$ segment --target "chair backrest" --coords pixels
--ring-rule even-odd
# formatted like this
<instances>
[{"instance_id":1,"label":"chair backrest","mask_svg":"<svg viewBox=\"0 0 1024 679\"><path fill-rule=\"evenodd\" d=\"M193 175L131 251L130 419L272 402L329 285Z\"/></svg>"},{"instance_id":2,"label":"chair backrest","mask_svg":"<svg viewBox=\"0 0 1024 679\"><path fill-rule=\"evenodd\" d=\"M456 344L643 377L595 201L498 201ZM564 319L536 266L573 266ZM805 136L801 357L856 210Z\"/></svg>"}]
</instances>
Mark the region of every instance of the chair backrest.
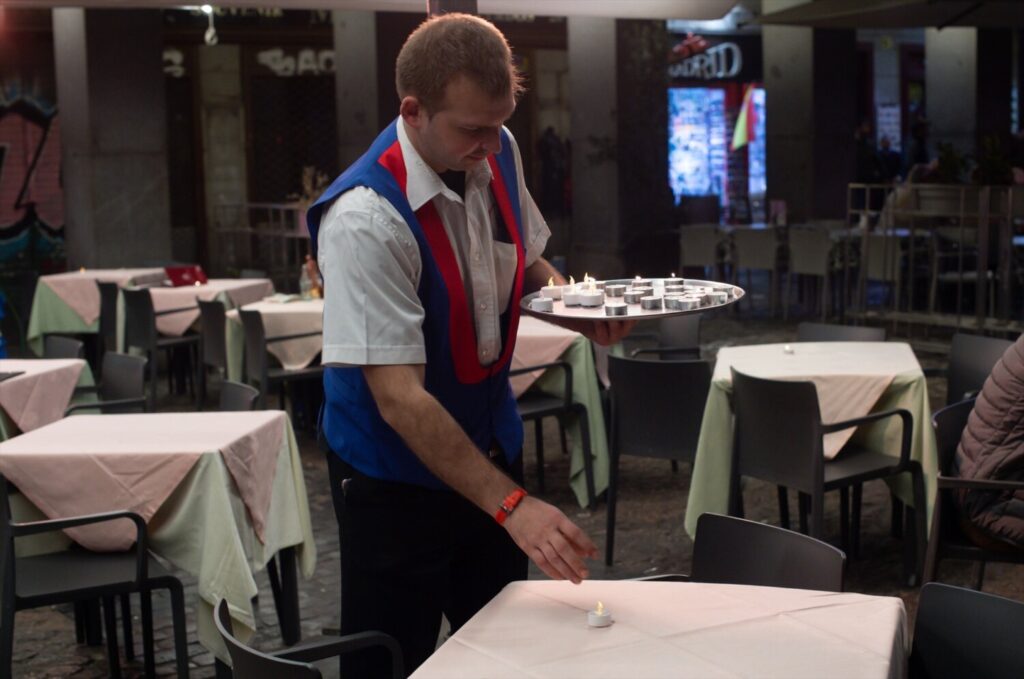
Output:
<instances>
[{"instance_id":1,"label":"chair backrest","mask_svg":"<svg viewBox=\"0 0 1024 679\"><path fill-rule=\"evenodd\" d=\"M995 365L1006 351L1014 343L1009 340L962 333L955 333L952 339L948 373L947 392L947 403L955 403L962 400L969 394L980 391Z\"/></svg>"},{"instance_id":2,"label":"chair backrest","mask_svg":"<svg viewBox=\"0 0 1024 679\"><path fill-rule=\"evenodd\" d=\"M711 371L707 361L649 361L608 355L611 401L611 428L613 449L623 454L689 461L693 461L711 379Z\"/></svg>"},{"instance_id":3,"label":"chair backrest","mask_svg":"<svg viewBox=\"0 0 1024 679\"><path fill-rule=\"evenodd\" d=\"M239 316L243 327L245 351L244 356L246 380L248 384L258 383L261 389L266 389L267 363L266 340L265 329L260 312L252 310L239 309Z\"/></svg>"},{"instance_id":4,"label":"chair backrest","mask_svg":"<svg viewBox=\"0 0 1024 679\"><path fill-rule=\"evenodd\" d=\"M830 257L833 246L833 242L827 230L823 228L804 227L800 228L791 228L788 235L789 259L789 269L791 273L822 276L828 275L830 270Z\"/></svg>"},{"instance_id":5,"label":"chair backrest","mask_svg":"<svg viewBox=\"0 0 1024 679\"><path fill-rule=\"evenodd\" d=\"M227 366L226 347L226 324L225 307L220 301L214 300L208 301L198 300L200 315L201 338L202 344L202 365L211 366L226 370Z\"/></svg>"},{"instance_id":6,"label":"chair backrest","mask_svg":"<svg viewBox=\"0 0 1024 679\"><path fill-rule=\"evenodd\" d=\"M864 254L864 263L861 276L869 280L899 283L901 279L899 262L901 254L901 242L897 237L879 233L873 233L867 235L867 250Z\"/></svg>"},{"instance_id":7,"label":"chair backrest","mask_svg":"<svg viewBox=\"0 0 1024 679\"><path fill-rule=\"evenodd\" d=\"M812 382L772 380L754 377L732 370L733 406L735 417L734 450L734 472L742 476L750 476L812 494L823 482L823 454L820 412L816 389Z\"/></svg>"},{"instance_id":8,"label":"chair backrest","mask_svg":"<svg viewBox=\"0 0 1024 679\"><path fill-rule=\"evenodd\" d=\"M146 397L145 383L147 359L143 357L124 354L109 351L104 354L102 362L102 379L98 390L101 401L105 401L129 399L141 399ZM104 409L104 412L124 412L128 410L141 410L145 408L145 403L124 408Z\"/></svg>"},{"instance_id":9,"label":"chair backrest","mask_svg":"<svg viewBox=\"0 0 1024 679\"><path fill-rule=\"evenodd\" d=\"M1024 603L969 589L931 582L921 588L909 666L909 678L914 679L950 679L968 677L972 679L993 679L1009 677L1024 677L1024 647L1021 643L1021 632L1024 628Z\"/></svg>"},{"instance_id":10,"label":"chair backrest","mask_svg":"<svg viewBox=\"0 0 1024 679\"><path fill-rule=\"evenodd\" d=\"M234 676L250 679L322 679L322 673L313 665L274 657L249 647L235 638L227 601L223 599L218 602L215 611L214 620L219 633L227 648L232 661L232 668Z\"/></svg>"},{"instance_id":11,"label":"chair backrest","mask_svg":"<svg viewBox=\"0 0 1024 679\"><path fill-rule=\"evenodd\" d=\"M664 347L681 347L699 349L700 345L700 330L702 314L687 314L663 318L659 322L659 344ZM671 356L664 356L664 358L671 358Z\"/></svg>"},{"instance_id":12,"label":"chair backrest","mask_svg":"<svg viewBox=\"0 0 1024 679\"><path fill-rule=\"evenodd\" d=\"M680 232L680 260L682 266L703 267L712 267L718 264L718 248L721 238L717 224L694 224L682 226Z\"/></svg>"},{"instance_id":13,"label":"chair backrest","mask_svg":"<svg viewBox=\"0 0 1024 679\"><path fill-rule=\"evenodd\" d=\"M820 540L782 528L734 517L706 513L699 516L694 544L691 580L702 582L766 586L841 592L843 587L846 556L842 551Z\"/></svg>"},{"instance_id":14,"label":"chair backrest","mask_svg":"<svg viewBox=\"0 0 1024 679\"><path fill-rule=\"evenodd\" d=\"M43 357L49 359L82 359L84 356L84 346L83 342L72 338L55 335L46 335L44 338L44 352Z\"/></svg>"},{"instance_id":15,"label":"chair backrest","mask_svg":"<svg viewBox=\"0 0 1024 679\"><path fill-rule=\"evenodd\" d=\"M119 287L116 283L97 281L100 297L99 338L105 351L117 351L117 303L119 291Z\"/></svg>"},{"instance_id":16,"label":"chair backrest","mask_svg":"<svg viewBox=\"0 0 1024 679\"><path fill-rule=\"evenodd\" d=\"M155 314L151 294L148 288L137 289L127 288L122 291L124 298L124 350L135 348L151 351L155 349L157 338Z\"/></svg>"},{"instance_id":17,"label":"chair backrest","mask_svg":"<svg viewBox=\"0 0 1024 679\"><path fill-rule=\"evenodd\" d=\"M886 337L885 327L855 326L807 322L803 322L798 325L798 341L805 342L859 341L885 341Z\"/></svg>"},{"instance_id":18,"label":"chair backrest","mask_svg":"<svg viewBox=\"0 0 1024 679\"><path fill-rule=\"evenodd\" d=\"M225 380L222 385L219 398L219 410L224 412L231 411L250 411L254 409L260 394L259 390L249 385L229 380Z\"/></svg>"},{"instance_id":19,"label":"chair backrest","mask_svg":"<svg viewBox=\"0 0 1024 679\"><path fill-rule=\"evenodd\" d=\"M775 229L771 228L759 229L737 228L732 235L736 268L767 269L772 270L776 267L777 255L777 235Z\"/></svg>"},{"instance_id":20,"label":"chair backrest","mask_svg":"<svg viewBox=\"0 0 1024 679\"><path fill-rule=\"evenodd\" d=\"M971 398L947 406L935 412L932 417L932 423L935 430L938 458L938 466L940 473L948 475L960 440L975 402L976 398Z\"/></svg>"}]
</instances>

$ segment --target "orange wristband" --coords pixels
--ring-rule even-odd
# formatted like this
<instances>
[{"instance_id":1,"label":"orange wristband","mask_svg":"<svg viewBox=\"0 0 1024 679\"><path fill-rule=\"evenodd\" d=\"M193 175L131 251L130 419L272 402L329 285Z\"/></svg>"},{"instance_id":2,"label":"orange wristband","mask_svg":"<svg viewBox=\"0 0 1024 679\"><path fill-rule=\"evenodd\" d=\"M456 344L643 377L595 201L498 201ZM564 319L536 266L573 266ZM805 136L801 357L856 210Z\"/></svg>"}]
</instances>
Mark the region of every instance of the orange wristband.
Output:
<instances>
[{"instance_id":1,"label":"orange wristband","mask_svg":"<svg viewBox=\"0 0 1024 679\"><path fill-rule=\"evenodd\" d=\"M528 494L523 488L516 488L502 502L494 517L499 525L503 525L506 519L511 515L518 505Z\"/></svg>"}]
</instances>

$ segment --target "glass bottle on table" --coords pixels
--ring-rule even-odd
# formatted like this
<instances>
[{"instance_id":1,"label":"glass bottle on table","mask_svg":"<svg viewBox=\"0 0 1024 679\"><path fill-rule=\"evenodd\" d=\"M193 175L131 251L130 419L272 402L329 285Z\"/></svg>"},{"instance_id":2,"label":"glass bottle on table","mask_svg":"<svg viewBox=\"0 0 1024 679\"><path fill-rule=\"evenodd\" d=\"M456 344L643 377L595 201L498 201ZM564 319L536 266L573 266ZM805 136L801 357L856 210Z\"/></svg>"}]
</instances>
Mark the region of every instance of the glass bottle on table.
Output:
<instances>
[{"instance_id":1,"label":"glass bottle on table","mask_svg":"<svg viewBox=\"0 0 1024 679\"><path fill-rule=\"evenodd\" d=\"M312 290L313 282L309 274L309 270L305 263L301 266L299 282L300 293L301 299L310 299L312 296Z\"/></svg>"}]
</instances>

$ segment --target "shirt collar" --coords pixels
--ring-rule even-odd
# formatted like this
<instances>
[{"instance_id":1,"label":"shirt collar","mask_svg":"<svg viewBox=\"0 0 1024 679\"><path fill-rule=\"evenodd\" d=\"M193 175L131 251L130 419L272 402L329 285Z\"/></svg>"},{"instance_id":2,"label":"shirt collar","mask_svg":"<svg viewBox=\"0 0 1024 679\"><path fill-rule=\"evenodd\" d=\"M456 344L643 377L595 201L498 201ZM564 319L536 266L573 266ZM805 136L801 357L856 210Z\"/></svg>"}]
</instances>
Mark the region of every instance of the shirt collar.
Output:
<instances>
[{"instance_id":1,"label":"shirt collar","mask_svg":"<svg viewBox=\"0 0 1024 679\"><path fill-rule=\"evenodd\" d=\"M427 202L440 194L453 201L463 203L462 197L449 189L438 175L422 158L412 143L406 130L404 120L399 117L397 128L398 137L406 168L407 179L406 196L413 211L417 211ZM466 178L467 186L480 186L490 183L492 174L489 163L482 161L469 171Z\"/></svg>"}]
</instances>

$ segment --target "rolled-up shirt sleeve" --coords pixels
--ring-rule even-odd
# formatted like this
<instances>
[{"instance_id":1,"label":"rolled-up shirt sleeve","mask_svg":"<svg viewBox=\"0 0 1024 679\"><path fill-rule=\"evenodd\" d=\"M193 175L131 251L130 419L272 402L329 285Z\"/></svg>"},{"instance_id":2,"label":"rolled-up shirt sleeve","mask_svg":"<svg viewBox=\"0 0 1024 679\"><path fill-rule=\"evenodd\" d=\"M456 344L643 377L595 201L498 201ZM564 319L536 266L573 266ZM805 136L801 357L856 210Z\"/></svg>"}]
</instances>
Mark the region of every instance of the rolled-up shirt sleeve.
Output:
<instances>
[{"instance_id":1,"label":"rolled-up shirt sleeve","mask_svg":"<svg viewBox=\"0 0 1024 679\"><path fill-rule=\"evenodd\" d=\"M324 279L323 364L378 365L423 364L426 360L422 327L424 311L417 293L421 264L416 243L407 225L393 217L383 205L384 200L368 189L360 187L347 192L332 205L322 219L318 237L318 262Z\"/></svg>"},{"instance_id":2,"label":"rolled-up shirt sleeve","mask_svg":"<svg viewBox=\"0 0 1024 679\"><path fill-rule=\"evenodd\" d=\"M529 267L541 257L550 236L550 231L545 220L528 190L525 181L520 151L512 133L505 128L512 142L517 176L518 190L520 198L520 210L523 222L524 238L524 246L526 258L525 266Z\"/></svg>"}]
</instances>

